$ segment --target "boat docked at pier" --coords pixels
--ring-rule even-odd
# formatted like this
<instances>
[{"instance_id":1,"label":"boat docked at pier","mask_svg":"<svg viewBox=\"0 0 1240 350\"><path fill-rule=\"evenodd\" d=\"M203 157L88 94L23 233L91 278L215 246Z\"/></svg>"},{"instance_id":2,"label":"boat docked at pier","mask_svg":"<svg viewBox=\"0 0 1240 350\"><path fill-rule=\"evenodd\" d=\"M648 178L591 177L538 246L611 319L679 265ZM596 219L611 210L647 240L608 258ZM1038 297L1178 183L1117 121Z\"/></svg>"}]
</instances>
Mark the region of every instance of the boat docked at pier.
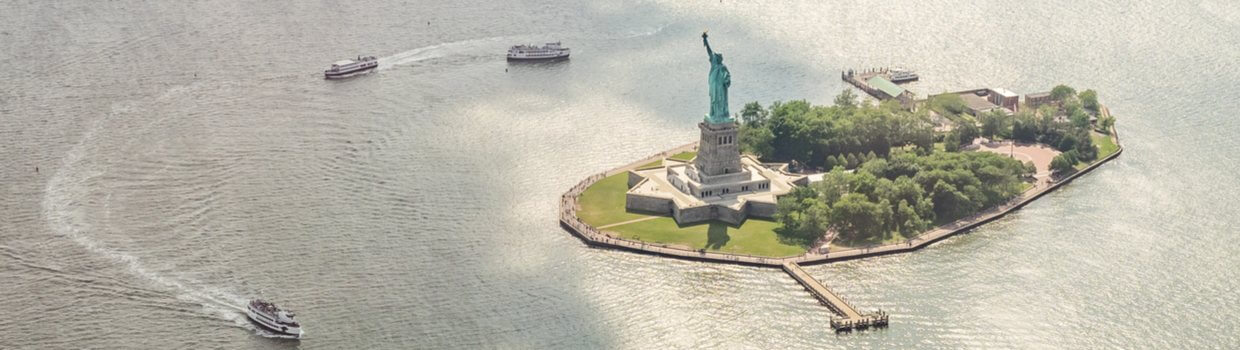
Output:
<instances>
[{"instance_id":1,"label":"boat docked at pier","mask_svg":"<svg viewBox=\"0 0 1240 350\"><path fill-rule=\"evenodd\" d=\"M355 60L344 60L336 62L328 69L324 71L325 78L330 79L338 79L345 78L368 72L378 67L378 60L373 56L360 56Z\"/></svg>"},{"instance_id":2,"label":"boat docked at pier","mask_svg":"<svg viewBox=\"0 0 1240 350\"><path fill-rule=\"evenodd\" d=\"M272 303L258 299L254 299L248 304L247 311L247 316L252 322L257 324L266 330L281 336L287 336L296 338L300 338L303 333L302 329L299 323L294 320L295 315L291 311L282 309Z\"/></svg>"},{"instance_id":3,"label":"boat docked at pier","mask_svg":"<svg viewBox=\"0 0 1240 350\"><path fill-rule=\"evenodd\" d=\"M507 53L507 59L511 61L525 61L550 60L568 58L570 54L570 49L561 46L560 42L548 43L541 47L537 47L532 45L517 45L510 48Z\"/></svg>"},{"instance_id":4,"label":"boat docked at pier","mask_svg":"<svg viewBox=\"0 0 1240 350\"><path fill-rule=\"evenodd\" d=\"M894 83L899 83L915 81L919 79L919 76L915 72L908 70L899 69L891 70L891 76L890 81Z\"/></svg>"}]
</instances>

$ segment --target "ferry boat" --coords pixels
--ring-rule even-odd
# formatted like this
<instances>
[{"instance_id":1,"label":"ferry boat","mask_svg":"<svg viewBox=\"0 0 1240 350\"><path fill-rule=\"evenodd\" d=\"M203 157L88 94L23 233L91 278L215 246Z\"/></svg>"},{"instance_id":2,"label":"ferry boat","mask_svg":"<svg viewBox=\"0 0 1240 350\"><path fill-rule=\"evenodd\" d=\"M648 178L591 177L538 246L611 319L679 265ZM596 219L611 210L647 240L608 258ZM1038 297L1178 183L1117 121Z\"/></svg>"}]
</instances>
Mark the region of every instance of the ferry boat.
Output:
<instances>
[{"instance_id":1,"label":"ferry boat","mask_svg":"<svg viewBox=\"0 0 1240 350\"><path fill-rule=\"evenodd\" d=\"M898 83L914 81L918 80L919 76L915 72L906 70L893 70L891 73L891 77L890 81L894 83Z\"/></svg>"},{"instance_id":2,"label":"ferry boat","mask_svg":"<svg viewBox=\"0 0 1240 350\"><path fill-rule=\"evenodd\" d=\"M507 53L507 59L512 61L547 60L568 58L570 54L570 49L561 46L560 42L553 43L548 43L541 47L537 47L530 45L517 45L510 48Z\"/></svg>"},{"instance_id":3,"label":"ferry boat","mask_svg":"<svg viewBox=\"0 0 1240 350\"><path fill-rule=\"evenodd\" d=\"M253 322L265 329L280 335L300 338L303 333L299 323L294 320L295 315L290 310L284 310L269 302L258 299L254 299L248 304L247 311L247 317Z\"/></svg>"},{"instance_id":4,"label":"ferry boat","mask_svg":"<svg viewBox=\"0 0 1240 350\"><path fill-rule=\"evenodd\" d=\"M370 71L378 67L378 60L373 56L360 56L355 60L344 60L336 62L328 69L324 71L325 78L330 79L338 79L345 78Z\"/></svg>"}]
</instances>

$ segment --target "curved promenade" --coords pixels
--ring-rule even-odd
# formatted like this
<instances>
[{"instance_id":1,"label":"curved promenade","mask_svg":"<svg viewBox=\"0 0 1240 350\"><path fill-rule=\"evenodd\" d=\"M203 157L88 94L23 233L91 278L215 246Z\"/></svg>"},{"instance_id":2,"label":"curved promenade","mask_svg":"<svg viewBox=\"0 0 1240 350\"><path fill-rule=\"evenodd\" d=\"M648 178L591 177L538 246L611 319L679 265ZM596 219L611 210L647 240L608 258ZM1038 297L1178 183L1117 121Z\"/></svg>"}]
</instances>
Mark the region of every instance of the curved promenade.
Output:
<instances>
[{"instance_id":1,"label":"curved promenade","mask_svg":"<svg viewBox=\"0 0 1240 350\"><path fill-rule=\"evenodd\" d=\"M580 220L577 215L579 197L587 188L605 177L630 170L660 158L696 148L696 142L680 146L604 172L593 175L583 180L561 196L560 213L560 225L592 246L607 247L691 260L780 268L786 263L817 264L916 251L938 241L972 229L1001 217L1064 185L1122 154L1124 148L1120 143L1118 134L1113 127L1112 132L1118 148L1115 152L1094 162L1084 169L1053 182L1040 183L1007 203L945 225L939 226L903 242L833 251L822 254L807 253L796 256L779 258L690 250L662 244L654 244L614 237Z\"/></svg>"}]
</instances>

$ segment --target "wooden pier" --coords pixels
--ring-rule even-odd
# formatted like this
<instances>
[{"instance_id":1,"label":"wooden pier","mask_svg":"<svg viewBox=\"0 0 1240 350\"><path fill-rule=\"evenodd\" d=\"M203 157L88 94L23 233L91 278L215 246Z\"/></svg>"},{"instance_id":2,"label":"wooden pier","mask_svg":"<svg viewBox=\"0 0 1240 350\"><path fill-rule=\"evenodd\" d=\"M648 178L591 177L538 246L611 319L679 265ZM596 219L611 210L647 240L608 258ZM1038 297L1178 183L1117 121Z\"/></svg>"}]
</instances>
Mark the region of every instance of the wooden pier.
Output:
<instances>
[{"instance_id":1,"label":"wooden pier","mask_svg":"<svg viewBox=\"0 0 1240 350\"><path fill-rule=\"evenodd\" d=\"M802 285L822 303L839 316L831 318L830 325L835 331L850 331L854 329L865 329L871 327L885 327L888 323L889 317L886 313L878 312L863 314L857 311L855 307L845 301L821 283L816 280L802 269L796 262L786 262L782 264L782 269Z\"/></svg>"},{"instance_id":2,"label":"wooden pier","mask_svg":"<svg viewBox=\"0 0 1240 350\"><path fill-rule=\"evenodd\" d=\"M891 80L893 71L888 68L872 68L858 71L850 69L841 72L841 79L851 84L880 101L892 99L899 101L902 107L908 110L914 109L915 105L915 95L910 91L898 86ZM875 78L879 79L871 80Z\"/></svg>"}]
</instances>

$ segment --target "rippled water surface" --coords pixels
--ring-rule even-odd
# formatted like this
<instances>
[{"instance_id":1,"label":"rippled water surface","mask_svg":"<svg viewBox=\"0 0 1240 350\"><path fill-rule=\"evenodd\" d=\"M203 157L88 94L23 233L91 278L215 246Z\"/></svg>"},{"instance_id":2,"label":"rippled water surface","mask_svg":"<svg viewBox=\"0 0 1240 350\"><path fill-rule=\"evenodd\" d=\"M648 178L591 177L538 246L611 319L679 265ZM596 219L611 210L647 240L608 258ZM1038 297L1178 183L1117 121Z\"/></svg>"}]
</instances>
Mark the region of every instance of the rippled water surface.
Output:
<instances>
[{"instance_id":1,"label":"rippled water surface","mask_svg":"<svg viewBox=\"0 0 1240 350\"><path fill-rule=\"evenodd\" d=\"M1123 2L934 1L930 2L634 1L589 3L545 1L386 1L351 3L192 1L18 1L0 11L0 260L0 348L915 348L1226 348L1240 344L1237 227L1240 69L1240 7L1235 1ZM732 103L798 99L827 104L842 88L841 69L890 65L914 68L924 77L913 89L924 93L991 85L1033 93L1060 82L1097 90L1116 116L1127 151L1117 160L1002 220L917 253L807 268L862 309L882 309L894 315L889 329L837 336L828 327L829 312L778 270L686 262L587 247L556 225L557 197L582 177L697 138L694 124L706 112L706 60L698 34L706 28L733 74ZM262 296L296 310L308 333L299 343L258 337L239 310L247 299ZM508 45L560 40L575 50L570 62L508 65L501 56ZM376 73L346 81L323 81L320 71L333 60L373 53L384 63Z\"/></svg>"}]
</instances>

